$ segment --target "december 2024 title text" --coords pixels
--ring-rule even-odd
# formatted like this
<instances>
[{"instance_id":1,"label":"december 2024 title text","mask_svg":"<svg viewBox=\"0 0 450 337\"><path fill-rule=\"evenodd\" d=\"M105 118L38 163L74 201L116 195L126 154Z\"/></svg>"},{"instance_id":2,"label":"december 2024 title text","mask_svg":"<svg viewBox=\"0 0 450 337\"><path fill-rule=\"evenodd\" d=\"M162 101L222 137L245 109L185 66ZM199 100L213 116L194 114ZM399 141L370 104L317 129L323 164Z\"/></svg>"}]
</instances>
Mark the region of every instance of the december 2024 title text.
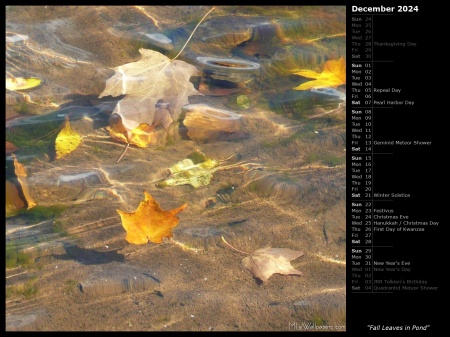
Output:
<instances>
[{"instance_id":1,"label":"december 2024 title text","mask_svg":"<svg viewBox=\"0 0 450 337\"><path fill-rule=\"evenodd\" d=\"M371 7L366 7L352 6L352 12L373 13L386 13L399 12L397 13L406 12L418 12L420 7L416 6L391 6L387 7L383 6Z\"/></svg>"}]
</instances>

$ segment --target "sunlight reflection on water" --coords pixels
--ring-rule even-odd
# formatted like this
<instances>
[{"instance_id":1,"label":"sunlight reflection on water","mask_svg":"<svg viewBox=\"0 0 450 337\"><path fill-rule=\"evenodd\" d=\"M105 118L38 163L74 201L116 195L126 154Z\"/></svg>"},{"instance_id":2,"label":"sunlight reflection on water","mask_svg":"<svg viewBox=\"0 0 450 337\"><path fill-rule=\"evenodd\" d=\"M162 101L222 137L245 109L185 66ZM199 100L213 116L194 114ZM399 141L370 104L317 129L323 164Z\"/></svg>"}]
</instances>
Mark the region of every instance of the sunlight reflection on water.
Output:
<instances>
[{"instance_id":1,"label":"sunlight reflection on water","mask_svg":"<svg viewBox=\"0 0 450 337\"><path fill-rule=\"evenodd\" d=\"M199 73L189 79L198 94L189 96L189 102L176 112L173 104L180 82L168 87L166 97L155 104L151 125L122 121L114 111L126 108L123 99L128 97L142 103L144 116L146 100L124 91L124 95L99 97L116 67L140 60L139 48L152 49L172 58L179 52L207 8L192 6L179 8L171 14L170 8L92 7L7 7L6 14L6 76L11 77L37 77L43 80L40 87L25 91L6 91L6 140L14 145L16 158L26 167L29 190L38 206L6 218L8 247L17 252L28 251L32 258L27 265L41 268L42 277L51 277L69 263L75 262L79 273L78 297L83 289L97 299L120 293L153 291L156 281L142 274L141 255L169 251L164 243L161 250L133 247L124 240L125 233L116 209L134 213L147 190L165 209L173 209L187 202L188 206L180 215L180 223L173 233L182 246L214 251L220 244L220 236L227 235L243 248L252 251L268 244L315 251L320 246L325 253L321 261L332 261L336 254L344 255L341 209L345 203L345 85L301 91L292 89L311 79L293 74L301 69L321 72L326 61L345 57L345 7L309 7L304 10L280 7L270 10L254 7L217 7L198 29L178 59L196 66ZM207 184L194 187L190 184L168 186L157 184L170 176L170 168L188 158L194 166L210 158L220 163L207 173L197 169L183 173L187 182L195 174L208 174ZM72 129L81 136L82 143L65 157L55 160L55 141L65 117L69 117ZM332 288L345 293L344 283L329 284L322 277L315 288L304 290L311 296ZM22 197L11 157L7 157L8 179L18 190L17 195ZM170 287L169 270L153 261L155 273ZM44 319L39 323L34 316L24 316L24 325L32 328L52 325ZM331 211L341 214L325 225L313 227L307 218L332 219ZM133 134L148 146L126 146L131 136L130 125L139 129ZM195 261L188 271L208 268L210 261ZM242 271L233 273L215 271L230 283ZM8 269L8 286L23 275ZM140 84L146 77L138 74L128 79ZM193 301L186 293L173 293L167 297L187 296L186 302ZM312 254L302 270L317 262ZM9 318L10 329L21 324ZM323 247L325 229L330 245ZM175 119L163 119L158 113L171 115ZM170 253L174 262L182 252ZM193 280L183 274L184 285ZM7 302L7 309L19 312ZM211 270L220 268L212 263Z\"/></svg>"}]
</instances>

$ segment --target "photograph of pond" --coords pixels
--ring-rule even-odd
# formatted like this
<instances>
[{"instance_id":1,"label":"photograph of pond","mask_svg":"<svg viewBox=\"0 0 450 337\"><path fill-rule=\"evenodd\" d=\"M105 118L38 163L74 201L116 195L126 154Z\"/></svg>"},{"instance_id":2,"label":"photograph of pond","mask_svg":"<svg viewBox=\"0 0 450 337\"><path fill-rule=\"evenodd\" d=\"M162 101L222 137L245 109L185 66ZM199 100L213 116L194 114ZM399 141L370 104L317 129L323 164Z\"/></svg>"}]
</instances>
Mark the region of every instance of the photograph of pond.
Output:
<instances>
[{"instance_id":1,"label":"photograph of pond","mask_svg":"<svg viewBox=\"0 0 450 337\"><path fill-rule=\"evenodd\" d=\"M298 330L346 331L346 6L6 6L6 329L10 331L278 331Z\"/></svg>"}]
</instances>

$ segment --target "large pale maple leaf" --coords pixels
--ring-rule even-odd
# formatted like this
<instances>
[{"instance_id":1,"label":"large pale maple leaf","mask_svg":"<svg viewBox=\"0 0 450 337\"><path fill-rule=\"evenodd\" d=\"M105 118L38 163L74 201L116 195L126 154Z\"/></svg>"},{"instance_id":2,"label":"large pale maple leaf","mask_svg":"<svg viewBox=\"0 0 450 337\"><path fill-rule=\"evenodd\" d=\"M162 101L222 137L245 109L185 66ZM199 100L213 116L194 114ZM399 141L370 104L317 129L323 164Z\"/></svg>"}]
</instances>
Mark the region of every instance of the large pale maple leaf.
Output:
<instances>
[{"instance_id":1,"label":"large pale maple leaf","mask_svg":"<svg viewBox=\"0 0 450 337\"><path fill-rule=\"evenodd\" d=\"M156 51L141 48L139 51L142 56L141 60L116 67L114 75L107 80L105 89L98 97L126 95L116 106L112 114L118 114L121 118L122 123L128 133L126 138L130 140L135 129L141 132L142 124L153 125L163 125L166 129L169 124L178 119L181 113L181 107L189 103L188 97L194 95L202 95L189 80L193 75L200 75L199 71L195 66L180 60L171 60L166 56Z\"/></svg>"},{"instance_id":2,"label":"large pale maple leaf","mask_svg":"<svg viewBox=\"0 0 450 337\"><path fill-rule=\"evenodd\" d=\"M179 219L175 216L187 207L187 203L175 209L169 210L163 210L158 203L148 192L144 191L145 199L139 205L135 212L129 213L119 210L117 210L122 220L122 225L127 232L126 240L130 243L137 244L145 244L149 241L156 243L162 243L164 238L170 238L173 236L172 229L178 225Z\"/></svg>"},{"instance_id":3,"label":"large pale maple leaf","mask_svg":"<svg viewBox=\"0 0 450 337\"><path fill-rule=\"evenodd\" d=\"M346 83L346 64L345 60L342 56L339 60L329 60L325 62L324 67L322 73L318 73L314 71L310 70L301 70L294 73L294 74L309 78L312 78L316 80L306 82L293 89L298 90L306 90L314 88L335 88L341 85Z\"/></svg>"}]
</instances>

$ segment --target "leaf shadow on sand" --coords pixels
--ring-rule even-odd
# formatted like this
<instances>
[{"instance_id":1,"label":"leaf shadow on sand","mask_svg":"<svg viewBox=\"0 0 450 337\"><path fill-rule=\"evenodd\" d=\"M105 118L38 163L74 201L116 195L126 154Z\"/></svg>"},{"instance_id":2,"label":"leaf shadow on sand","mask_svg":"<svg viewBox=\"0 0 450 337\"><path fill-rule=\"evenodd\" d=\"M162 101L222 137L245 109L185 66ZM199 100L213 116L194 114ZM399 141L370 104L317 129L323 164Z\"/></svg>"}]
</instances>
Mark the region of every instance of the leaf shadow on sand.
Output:
<instances>
[{"instance_id":1,"label":"leaf shadow on sand","mask_svg":"<svg viewBox=\"0 0 450 337\"><path fill-rule=\"evenodd\" d=\"M85 265L92 265L105 264L113 262L124 262L126 257L122 254L117 252L118 249L104 252L100 252L92 249L87 249L81 248L76 245L64 243L64 248L67 254L57 255L53 254L52 257L59 260L75 260L75 261Z\"/></svg>"}]
</instances>

